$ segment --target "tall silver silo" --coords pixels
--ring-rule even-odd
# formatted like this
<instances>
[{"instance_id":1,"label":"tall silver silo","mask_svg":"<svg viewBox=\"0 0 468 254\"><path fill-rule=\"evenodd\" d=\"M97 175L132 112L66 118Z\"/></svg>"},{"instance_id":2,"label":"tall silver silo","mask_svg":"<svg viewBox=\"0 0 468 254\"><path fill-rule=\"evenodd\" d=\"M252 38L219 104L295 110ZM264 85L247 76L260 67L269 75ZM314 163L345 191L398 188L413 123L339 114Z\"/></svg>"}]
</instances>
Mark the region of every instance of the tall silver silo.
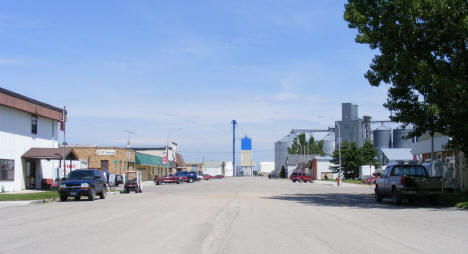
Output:
<instances>
[{"instance_id":1,"label":"tall silver silo","mask_svg":"<svg viewBox=\"0 0 468 254\"><path fill-rule=\"evenodd\" d=\"M390 148L391 146L391 131L390 129L380 128L373 131L373 135L374 145L377 150L379 150L383 148Z\"/></svg>"},{"instance_id":2,"label":"tall silver silo","mask_svg":"<svg viewBox=\"0 0 468 254\"><path fill-rule=\"evenodd\" d=\"M407 137L412 130L410 129L394 129L393 132L393 148L409 148L411 143L412 143L412 139L405 139L405 137Z\"/></svg>"},{"instance_id":3,"label":"tall silver silo","mask_svg":"<svg viewBox=\"0 0 468 254\"><path fill-rule=\"evenodd\" d=\"M332 155L334 150L335 150L335 136L333 132L325 139L324 138L323 149L324 153L327 155Z\"/></svg>"}]
</instances>

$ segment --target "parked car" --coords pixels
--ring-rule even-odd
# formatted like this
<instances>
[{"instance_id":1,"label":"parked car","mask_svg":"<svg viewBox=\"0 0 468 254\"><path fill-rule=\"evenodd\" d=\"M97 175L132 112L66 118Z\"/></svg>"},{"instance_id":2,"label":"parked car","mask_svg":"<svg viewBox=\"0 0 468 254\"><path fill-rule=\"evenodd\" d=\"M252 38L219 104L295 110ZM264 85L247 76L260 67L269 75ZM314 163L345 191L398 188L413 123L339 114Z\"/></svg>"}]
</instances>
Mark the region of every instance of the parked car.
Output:
<instances>
[{"instance_id":1,"label":"parked car","mask_svg":"<svg viewBox=\"0 0 468 254\"><path fill-rule=\"evenodd\" d=\"M224 175L216 175L212 178L216 179L220 179L224 178Z\"/></svg>"},{"instance_id":2,"label":"parked car","mask_svg":"<svg viewBox=\"0 0 468 254\"><path fill-rule=\"evenodd\" d=\"M122 175L117 174L116 176L115 174L115 185L116 187L123 183L124 182L123 179Z\"/></svg>"},{"instance_id":3,"label":"parked car","mask_svg":"<svg viewBox=\"0 0 468 254\"><path fill-rule=\"evenodd\" d=\"M375 184L376 180L381 178L381 173L373 173L371 177L369 178L362 179L362 183L365 184Z\"/></svg>"},{"instance_id":4,"label":"parked car","mask_svg":"<svg viewBox=\"0 0 468 254\"><path fill-rule=\"evenodd\" d=\"M181 177L183 180L189 183L193 183L193 182L197 181L197 173L192 171L180 171L176 173L175 176Z\"/></svg>"},{"instance_id":5,"label":"parked car","mask_svg":"<svg viewBox=\"0 0 468 254\"><path fill-rule=\"evenodd\" d=\"M87 196L90 201L96 200L95 199L96 194L100 195L100 199L105 199L107 190L106 187L107 180L100 170L92 169L79 169L70 172L68 178L60 183L59 188L59 195L61 201L66 201L69 197L73 197L78 200L83 196Z\"/></svg>"},{"instance_id":6,"label":"parked car","mask_svg":"<svg viewBox=\"0 0 468 254\"><path fill-rule=\"evenodd\" d=\"M199 174L201 175L203 180L209 180L213 179L213 176L212 176L208 174Z\"/></svg>"},{"instance_id":7,"label":"parked car","mask_svg":"<svg viewBox=\"0 0 468 254\"><path fill-rule=\"evenodd\" d=\"M437 205L439 201L439 197L441 193L442 183L440 177L429 177L426 169L424 166L415 164L395 164L387 166L381 178L376 180L375 193L375 200L382 203L382 199L387 196L392 197L393 204L398 205L400 204L402 200L406 199L411 202L421 198L427 198L432 205Z\"/></svg>"},{"instance_id":8,"label":"parked car","mask_svg":"<svg viewBox=\"0 0 468 254\"><path fill-rule=\"evenodd\" d=\"M312 183L314 179L309 175L303 173L297 172L296 173L292 173L290 177L290 180L292 180L292 182L297 182L295 181L302 182L308 182Z\"/></svg>"},{"instance_id":9,"label":"parked car","mask_svg":"<svg viewBox=\"0 0 468 254\"><path fill-rule=\"evenodd\" d=\"M123 192L126 193L130 193L128 192L133 191L136 193L142 193L142 181L141 172L137 171L128 171L126 175L126 181L124 185L124 189Z\"/></svg>"},{"instance_id":10,"label":"parked car","mask_svg":"<svg viewBox=\"0 0 468 254\"><path fill-rule=\"evenodd\" d=\"M183 182L182 178L174 175L172 174L171 174L167 176L155 176L154 181L156 185L160 185L164 183L175 183L179 184Z\"/></svg>"}]
</instances>

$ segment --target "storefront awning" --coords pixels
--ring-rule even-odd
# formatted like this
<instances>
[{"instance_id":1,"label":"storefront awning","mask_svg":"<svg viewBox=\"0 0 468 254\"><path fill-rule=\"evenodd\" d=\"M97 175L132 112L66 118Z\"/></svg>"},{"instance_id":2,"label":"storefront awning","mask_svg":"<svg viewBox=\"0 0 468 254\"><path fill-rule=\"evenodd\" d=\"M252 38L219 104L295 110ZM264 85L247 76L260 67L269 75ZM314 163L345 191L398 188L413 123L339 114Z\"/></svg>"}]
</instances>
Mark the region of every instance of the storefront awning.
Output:
<instances>
[{"instance_id":1,"label":"storefront awning","mask_svg":"<svg viewBox=\"0 0 468 254\"><path fill-rule=\"evenodd\" d=\"M157 166L162 166L162 158L158 156L150 155L136 152L135 155L135 161L136 165L140 165Z\"/></svg>"},{"instance_id":2,"label":"storefront awning","mask_svg":"<svg viewBox=\"0 0 468 254\"><path fill-rule=\"evenodd\" d=\"M22 158L29 159L43 159L62 160L64 156L64 150L65 152L65 159L68 160L78 160L79 158L72 148L31 148L24 154L23 154Z\"/></svg>"}]
</instances>

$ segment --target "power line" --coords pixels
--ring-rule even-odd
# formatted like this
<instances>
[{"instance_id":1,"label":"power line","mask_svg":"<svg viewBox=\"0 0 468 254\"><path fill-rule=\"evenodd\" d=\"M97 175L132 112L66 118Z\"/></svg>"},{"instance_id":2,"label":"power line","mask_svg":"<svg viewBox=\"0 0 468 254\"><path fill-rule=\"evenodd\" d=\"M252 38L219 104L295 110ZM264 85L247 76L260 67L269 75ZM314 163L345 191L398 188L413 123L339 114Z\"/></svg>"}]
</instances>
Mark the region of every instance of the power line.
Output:
<instances>
[{"instance_id":1,"label":"power line","mask_svg":"<svg viewBox=\"0 0 468 254\"><path fill-rule=\"evenodd\" d=\"M223 151L185 151L181 150L178 152L183 153L188 153L205 154L229 154L233 152L231 151L227 152ZM265 150L252 150L253 153L267 152L271 152L275 150L273 149L267 149Z\"/></svg>"}]
</instances>

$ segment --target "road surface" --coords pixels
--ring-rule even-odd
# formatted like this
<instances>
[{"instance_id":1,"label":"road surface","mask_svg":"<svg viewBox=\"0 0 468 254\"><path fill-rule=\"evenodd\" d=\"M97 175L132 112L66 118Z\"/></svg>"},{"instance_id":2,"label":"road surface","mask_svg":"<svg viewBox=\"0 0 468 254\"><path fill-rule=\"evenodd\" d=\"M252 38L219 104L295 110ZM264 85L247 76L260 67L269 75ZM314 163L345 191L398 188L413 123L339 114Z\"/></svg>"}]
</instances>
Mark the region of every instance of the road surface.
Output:
<instances>
[{"instance_id":1,"label":"road surface","mask_svg":"<svg viewBox=\"0 0 468 254\"><path fill-rule=\"evenodd\" d=\"M171 184L156 186L151 183L145 187L142 194L125 194L109 195L105 200L57 202L0 208L0 253L190 253L391 253L468 253L468 211L451 208L435 208L427 205L394 207L389 201L380 204L375 204L370 187L354 186L340 187L306 183L295 183L285 180L270 180L258 177L245 177L207 181L190 184Z\"/></svg>"}]
</instances>

